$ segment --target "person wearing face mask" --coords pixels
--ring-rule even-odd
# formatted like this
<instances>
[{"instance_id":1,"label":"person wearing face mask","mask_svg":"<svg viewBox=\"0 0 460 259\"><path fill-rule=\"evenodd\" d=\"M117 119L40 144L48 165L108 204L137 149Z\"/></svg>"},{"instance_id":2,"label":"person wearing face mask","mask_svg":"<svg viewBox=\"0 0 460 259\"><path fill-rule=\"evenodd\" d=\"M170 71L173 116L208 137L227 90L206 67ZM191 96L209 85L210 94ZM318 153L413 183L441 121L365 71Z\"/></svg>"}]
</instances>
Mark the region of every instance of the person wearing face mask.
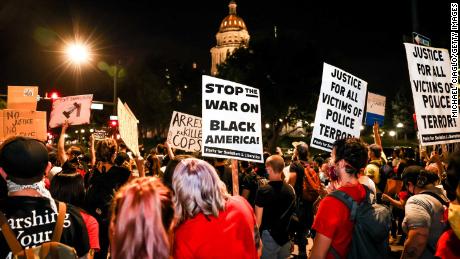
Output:
<instances>
[{"instance_id":1,"label":"person wearing face mask","mask_svg":"<svg viewBox=\"0 0 460 259\"><path fill-rule=\"evenodd\" d=\"M448 162L447 175L444 185L448 197L451 201L449 206L447 215L449 227L440 237L437 244L435 257L443 259L460 258L460 184L460 152L456 152L451 155Z\"/></svg>"},{"instance_id":2,"label":"person wearing face mask","mask_svg":"<svg viewBox=\"0 0 460 259\"><path fill-rule=\"evenodd\" d=\"M434 258L436 243L445 227L446 223L443 217L445 208L449 201L441 189L435 186L439 178L437 174L429 171L425 171L421 166L409 166L403 171L402 179L408 192L413 195L407 201L405 207L405 217L403 221L403 230L407 233L407 237L401 258Z\"/></svg>"}]
</instances>

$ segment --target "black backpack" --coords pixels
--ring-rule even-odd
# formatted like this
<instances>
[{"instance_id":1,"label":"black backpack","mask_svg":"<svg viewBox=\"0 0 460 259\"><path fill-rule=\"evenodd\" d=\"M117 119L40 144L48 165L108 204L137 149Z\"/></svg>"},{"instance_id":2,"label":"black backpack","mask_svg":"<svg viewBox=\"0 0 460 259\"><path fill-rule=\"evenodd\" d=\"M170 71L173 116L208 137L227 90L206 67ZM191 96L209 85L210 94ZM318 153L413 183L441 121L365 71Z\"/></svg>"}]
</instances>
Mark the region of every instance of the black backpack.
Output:
<instances>
[{"instance_id":1,"label":"black backpack","mask_svg":"<svg viewBox=\"0 0 460 259\"><path fill-rule=\"evenodd\" d=\"M380 204L372 204L370 200L370 191L367 186L363 185L366 190L366 199L359 204L343 191L338 190L331 193L329 195L343 202L350 210L350 218L354 223L352 238L349 251L347 258L370 258L374 259L383 258L387 258L390 249L388 242L389 234L391 223L391 213L388 207ZM336 250L331 245L330 251L336 258L340 258Z\"/></svg>"},{"instance_id":2,"label":"black backpack","mask_svg":"<svg viewBox=\"0 0 460 259\"><path fill-rule=\"evenodd\" d=\"M382 165L380 165L374 162L369 163L372 164L378 167L379 168L380 182L377 184L376 185L378 189L378 191L383 192L384 192L387 182L388 179L390 179L393 173L393 169L391 165L390 165L382 159L382 161L381 159Z\"/></svg>"}]
</instances>

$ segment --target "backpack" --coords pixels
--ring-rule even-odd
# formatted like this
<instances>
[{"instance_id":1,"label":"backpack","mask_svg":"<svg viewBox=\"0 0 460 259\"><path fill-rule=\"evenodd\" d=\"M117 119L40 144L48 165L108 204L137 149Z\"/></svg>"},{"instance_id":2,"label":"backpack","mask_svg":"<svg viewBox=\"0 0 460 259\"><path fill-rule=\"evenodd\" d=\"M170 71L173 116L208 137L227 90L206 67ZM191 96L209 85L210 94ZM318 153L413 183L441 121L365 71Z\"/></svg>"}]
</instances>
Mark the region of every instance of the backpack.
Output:
<instances>
[{"instance_id":1,"label":"backpack","mask_svg":"<svg viewBox=\"0 0 460 259\"><path fill-rule=\"evenodd\" d=\"M58 202L59 211L51 241L43 243L38 246L24 249L20 244L16 237L16 236L9 226L8 222L4 214L0 212L0 221L2 232L8 245L13 253L13 258L18 259L36 259L41 258L53 259L70 258L74 259L78 258L76 250L74 248L59 242L61 238L66 211L66 204L62 202Z\"/></svg>"},{"instance_id":2,"label":"backpack","mask_svg":"<svg viewBox=\"0 0 460 259\"><path fill-rule=\"evenodd\" d=\"M387 183L387 180L391 178L392 177L390 177L393 172L393 167L391 166L382 159L382 161L381 159L382 165L380 165L374 162L370 162L370 164L372 164L378 167L379 168L380 182L377 184L376 185L379 191L382 192L384 191Z\"/></svg>"},{"instance_id":3,"label":"backpack","mask_svg":"<svg viewBox=\"0 0 460 259\"><path fill-rule=\"evenodd\" d=\"M303 167L304 165L304 177L302 185L302 199L308 202L315 202L320 196L323 192L323 187L319 178L318 174L311 168L309 164L302 164Z\"/></svg>"},{"instance_id":4,"label":"backpack","mask_svg":"<svg viewBox=\"0 0 460 259\"><path fill-rule=\"evenodd\" d=\"M351 242L347 258L370 258L375 259L388 257L389 247L388 241L391 222L391 213L388 207L380 204L371 204L370 197L370 191L367 186L363 185L366 191L366 197L364 201L359 204L343 191L338 190L331 193L329 195L343 202L350 210L350 218L354 223ZM336 258L340 258L336 250L331 245L330 251Z\"/></svg>"}]
</instances>

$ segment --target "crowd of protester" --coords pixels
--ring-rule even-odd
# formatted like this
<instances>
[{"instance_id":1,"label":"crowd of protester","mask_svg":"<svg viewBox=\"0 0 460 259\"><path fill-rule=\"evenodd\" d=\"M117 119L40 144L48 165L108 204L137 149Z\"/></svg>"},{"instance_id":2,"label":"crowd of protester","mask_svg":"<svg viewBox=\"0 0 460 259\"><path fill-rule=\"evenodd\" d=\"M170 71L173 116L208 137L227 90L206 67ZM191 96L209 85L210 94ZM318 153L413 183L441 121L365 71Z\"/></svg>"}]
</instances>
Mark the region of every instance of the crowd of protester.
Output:
<instances>
[{"instance_id":1,"label":"crowd of protester","mask_svg":"<svg viewBox=\"0 0 460 259\"><path fill-rule=\"evenodd\" d=\"M202 157L198 154L178 154L166 142L139 156L134 156L124 144L110 138L97 141L92 138L88 150L79 146L65 146L65 133L69 125L64 124L57 146L47 145L39 141L24 137L13 137L3 142L0 147L0 221L5 215L8 225L1 222L2 234L10 230L16 237L17 241L0 234L0 258L14 258L22 249L36 247L53 239L62 202L67 206L60 242L74 249L76 256L88 258L290 258L295 244L297 258L345 258L352 252L353 230L356 223L348 206L330 193L341 192L357 204L378 204L392 212L388 233L383 233L381 258L390 258L390 244L404 246L400 258L460 258L460 152L435 151L429 154L422 152L421 160L401 149L395 149L389 158L384 153L377 133L375 143L369 145L355 138L337 140L328 156L311 158L307 143L296 143L293 155L284 155L278 148L275 154L264 153L264 163L238 161L238 193L234 193L231 164L225 159ZM307 251L308 240L312 241L311 251ZM12 243L19 243L19 248Z\"/></svg>"}]
</instances>

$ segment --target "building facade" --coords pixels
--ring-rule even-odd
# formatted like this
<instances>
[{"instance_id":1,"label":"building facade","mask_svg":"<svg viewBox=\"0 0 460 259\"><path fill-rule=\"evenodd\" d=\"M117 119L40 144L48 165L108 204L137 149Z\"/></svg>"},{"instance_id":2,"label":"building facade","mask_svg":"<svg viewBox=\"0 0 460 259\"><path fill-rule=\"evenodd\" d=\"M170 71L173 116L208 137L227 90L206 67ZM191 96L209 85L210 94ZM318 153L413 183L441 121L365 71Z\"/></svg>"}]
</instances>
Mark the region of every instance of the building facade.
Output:
<instances>
[{"instance_id":1,"label":"building facade","mask_svg":"<svg viewBox=\"0 0 460 259\"><path fill-rule=\"evenodd\" d=\"M241 17L237 16L236 11L237 4L233 1L231 1L228 6L229 8L229 15L225 17L222 21L220 25L219 30L216 36L217 45L210 50L212 59L211 71L211 75L214 76L217 74L217 66L225 61L227 57L233 53L235 49L242 47L248 47L250 36L243 20Z\"/></svg>"}]
</instances>

